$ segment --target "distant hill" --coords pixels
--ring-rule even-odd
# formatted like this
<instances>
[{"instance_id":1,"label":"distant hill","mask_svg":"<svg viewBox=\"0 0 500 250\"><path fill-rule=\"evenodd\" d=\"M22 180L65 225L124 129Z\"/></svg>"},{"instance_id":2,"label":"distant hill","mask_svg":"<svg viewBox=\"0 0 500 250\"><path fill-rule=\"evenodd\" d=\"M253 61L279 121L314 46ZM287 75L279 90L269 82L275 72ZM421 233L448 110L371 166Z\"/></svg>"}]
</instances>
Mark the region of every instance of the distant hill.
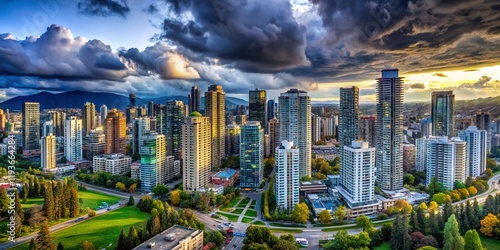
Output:
<instances>
[{"instance_id":1,"label":"distant hill","mask_svg":"<svg viewBox=\"0 0 500 250\"><path fill-rule=\"evenodd\" d=\"M494 118L500 118L500 96L496 96L498 97L481 98L473 100L461 101L456 101L456 108L455 106L456 113L463 113L461 114L480 112L490 112Z\"/></svg>"},{"instance_id":2,"label":"distant hill","mask_svg":"<svg viewBox=\"0 0 500 250\"><path fill-rule=\"evenodd\" d=\"M85 102L91 102L95 104L97 110L103 103L109 108L125 109L129 103L129 97L111 93L92 92L76 90L55 94L47 92L42 92L32 95L15 97L0 103L0 108L5 109L13 110L22 110L22 103L27 102L39 102L41 110L45 109L64 108L81 108ZM180 100L187 104L187 95L185 96L167 96L149 99L137 98L137 105L146 105L149 100L153 100L156 103L160 103L165 104L167 100ZM238 98L230 97L226 97L226 108L233 108L237 105L248 105L247 101ZM201 105L204 106L204 99L202 96Z\"/></svg>"}]
</instances>

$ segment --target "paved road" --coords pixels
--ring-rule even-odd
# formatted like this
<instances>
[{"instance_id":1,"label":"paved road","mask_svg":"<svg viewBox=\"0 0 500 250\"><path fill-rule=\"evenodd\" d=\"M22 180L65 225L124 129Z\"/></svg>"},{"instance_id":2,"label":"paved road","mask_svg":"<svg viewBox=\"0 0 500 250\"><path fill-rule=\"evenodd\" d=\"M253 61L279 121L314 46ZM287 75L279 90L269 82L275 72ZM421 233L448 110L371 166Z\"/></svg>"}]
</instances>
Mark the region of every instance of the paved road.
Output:
<instances>
[{"instance_id":1,"label":"paved road","mask_svg":"<svg viewBox=\"0 0 500 250\"><path fill-rule=\"evenodd\" d=\"M38 237L38 232L21 237L15 239L15 242L8 242L1 244L0 245L0 249L8 249L24 243L29 242L33 237L34 239L37 235ZM52 233L71 227L84 221L88 219L88 215L87 215L79 217L80 218L84 218L84 220L77 222L76 223L76 218L74 218L65 222L50 227L50 232ZM123 205L116 204L111 206L111 210L115 210L122 207L126 204L127 200L124 199L119 202ZM110 212L105 209L101 209L101 210L96 211L98 215Z\"/></svg>"}]
</instances>

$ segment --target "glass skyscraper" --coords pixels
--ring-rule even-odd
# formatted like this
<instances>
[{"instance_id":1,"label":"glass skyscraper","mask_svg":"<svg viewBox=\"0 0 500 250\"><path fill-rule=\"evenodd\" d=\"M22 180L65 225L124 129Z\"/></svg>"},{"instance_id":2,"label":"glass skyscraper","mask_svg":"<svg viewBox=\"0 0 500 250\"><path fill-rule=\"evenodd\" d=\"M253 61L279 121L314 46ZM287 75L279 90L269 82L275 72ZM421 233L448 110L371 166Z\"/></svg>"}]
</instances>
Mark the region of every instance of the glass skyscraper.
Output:
<instances>
[{"instance_id":1,"label":"glass skyscraper","mask_svg":"<svg viewBox=\"0 0 500 250\"><path fill-rule=\"evenodd\" d=\"M264 90L254 89L256 90L250 90L249 93L249 115L248 120L251 121L258 121L263 129L266 130L266 121L267 123L266 115L267 117L266 110L266 91Z\"/></svg>"},{"instance_id":2,"label":"glass skyscraper","mask_svg":"<svg viewBox=\"0 0 500 250\"><path fill-rule=\"evenodd\" d=\"M431 115L432 123L432 135L437 136L446 136L450 137L455 135L454 128L454 103L455 97L452 91L438 91L436 92L432 92Z\"/></svg>"},{"instance_id":3,"label":"glass skyscraper","mask_svg":"<svg viewBox=\"0 0 500 250\"><path fill-rule=\"evenodd\" d=\"M259 122L250 121L241 127L240 161L240 186L250 188L258 188L263 180L263 169L264 147L264 132Z\"/></svg>"}]
</instances>

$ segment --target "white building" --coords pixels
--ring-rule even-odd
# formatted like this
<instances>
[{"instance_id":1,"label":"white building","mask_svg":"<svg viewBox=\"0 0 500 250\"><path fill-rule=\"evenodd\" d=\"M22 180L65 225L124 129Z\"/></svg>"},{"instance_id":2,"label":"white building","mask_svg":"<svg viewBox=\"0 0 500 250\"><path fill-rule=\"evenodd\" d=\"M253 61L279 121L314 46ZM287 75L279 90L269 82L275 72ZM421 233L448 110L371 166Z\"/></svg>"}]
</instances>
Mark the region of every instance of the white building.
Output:
<instances>
[{"instance_id":1,"label":"white building","mask_svg":"<svg viewBox=\"0 0 500 250\"><path fill-rule=\"evenodd\" d=\"M295 89L291 89L285 93L281 93L279 100L279 110L278 114L279 124L279 141L283 141L286 140L294 143L298 148L300 152L299 177L307 176L311 176L311 148L312 144L311 123L311 100L306 91L303 91Z\"/></svg>"},{"instance_id":2,"label":"white building","mask_svg":"<svg viewBox=\"0 0 500 250\"><path fill-rule=\"evenodd\" d=\"M0 155L7 155L8 151L8 145L3 143L0 143ZM13 145L13 149L15 149L15 145Z\"/></svg>"},{"instance_id":3,"label":"white building","mask_svg":"<svg viewBox=\"0 0 500 250\"><path fill-rule=\"evenodd\" d=\"M82 120L73 116L68 118L65 122L64 133L65 156L67 161L78 161L83 159L82 151L82 145L83 141L82 132Z\"/></svg>"},{"instance_id":4,"label":"white building","mask_svg":"<svg viewBox=\"0 0 500 250\"><path fill-rule=\"evenodd\" d=\"M125 175L131 171L131 165L132 161L131 157L121 154L106 154L102 155L97 155L93 157L93 173L100 172L106 172L110 173L114 175Z\"/></svg>"},{"instance_id":5,"label":"white building","mask_svg":"<svg viewBox=\"0 0 500 250\"><path fill-rule=\"evenodd\" d=\"M142 117L140 118L136 118L133 120L132 131L132 150L134 154L139 152L139 145L142 140L142 138L146 132L146 131L150 131L150 118L148 117Z\"/></svg>"},{"instance_id":6,"label":"white building","mask_svg":"<svg viewBox=\"0 0 500 250\"><path fill-rule=\"evenodd\" d=\"M195 192L209 184L209 178L212 158L211 143L210 122L208 117L202 116L199 112L195 111L190 114L185 120L185 122L182 128L182 144L183 174L182 172L184 190L189 193Z\"/></svg>"},{"instance_id":7,"label":"white building","mask_svg":"<svg viewBox=\"0 0 500 250\"><path fill-rule=\"evenodd\" d=\"M102 126L106 125L105 124L105 121L108 113L108 109L106 105L103 104L100 108L100 117Z\"/></svg>"},{"instance_id":8,"label":"white building","mask_svg":"<svg viewBox=\"0 0 500 250\"><path fill-rule=\"evenodd\" d=\"M300 160L299 162L300 151L297 146L294 146L294 141L281 141L281 145L277 147L275 152L276 156L275 162L276 170L276 179L275 188L277 207L291 211L292 211L295 205L299 203L299 178L299 168Z\"/></svg>"},{"instance_id":9,"label":"white building","mask_svg":"<svg viewBox=\"0 0 500 250\"><path fill-rule=\"evenodd\" d=\"M428 136L430 137L425 137L416 139L415 142L415 151L416 149L415 156L415 167L416 171L421 172L425 171L427 167L427 151L428 143L431 141L435 140L440 137Z\"/></svg>"},{"instance_id":10,"label":"white building","mask_svg":"<svg viewBox=\"0 0 500 250\"><path fill-rule=\"evenodd\" d=\"M343 187L349 195L348 199L354 203L363 202L374 200L375 170L375 148L369 146L369 142L359 141L352 141L351 146L344 146L343 155L344 160L341 167L343 173L341 182Z\"/></svg>"},{"instance_id":11,"label":"white building","mask_svg":"<svg viewBox=\"0 0 500 250\"><path fill-rule=\"evenodd\" d=\"M471 126L466 130L460 131L459 134L460 139L467 142L466 159L466 179L468 176L475 177L480 176L486 169L487 147L488 140L487 139L487 130L478 130L476 126Z\"/></svg>"},{"instance_id":12,"label":"white building","mask_svg":"<svg viewBox=\"0 0 500 250\"><path fill-rule=\"evenodd\" d=\"M427 184L430 184L433 177L436 177L438 182L443 184L443 186L449 190L453 190L455 180L456 181L465 182L466 176L466 142L463 141L456 137L451 138L451 140L448 140L447 136L442 136L428 141L427 148L426 166L427 166L426 176Z\"/></svg>"},{"instance_id":13,"label":"white building","mask_svg":"<svg viewBox=\"0 0 500 250\"><path fill-rule=\"evenodd\" d=\"M41 155L41 168L45 170L57 169L56 168L56 138L54 135L50 134L49 135L42 137L40 141Z\"/></svg>"},{"instance_id":14,"label":"white building","mask_svg":"<svg viewBox=\"0 0 500 250\"><path fill-rule=\"evenodd\" d=\"M155 132L147 132L142 138L140 145L139 152L141 156L140 177L142 190L147 192L151 192L156 185L163 184L166 171L167 156L166 155L166 139L165 135L159 134Z\"/></svg>"}]
</instances>

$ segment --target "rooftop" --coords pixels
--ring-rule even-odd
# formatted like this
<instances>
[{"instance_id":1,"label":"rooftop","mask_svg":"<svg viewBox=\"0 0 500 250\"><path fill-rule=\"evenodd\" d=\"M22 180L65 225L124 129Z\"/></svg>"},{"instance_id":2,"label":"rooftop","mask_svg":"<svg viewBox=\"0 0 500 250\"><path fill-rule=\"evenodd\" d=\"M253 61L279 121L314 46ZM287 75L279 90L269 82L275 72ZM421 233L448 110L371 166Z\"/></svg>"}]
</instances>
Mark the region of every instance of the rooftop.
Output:
<instances>
[{"instance_id":1,"label":"rooftop","mask_svg":"<svg viewBox=\"0 0 500 250\"><path fill-rule=\"evenodd\" d=\"M138 250L143 249L151 249L147 247L149 243L155 243L154 249L168 250L172 249L179 244L180 241L194 234L194 236L198 234L203 232L199 230L180 226L173 226L145 242L134 248ZM169 241L165 240L166 236L171 234L175 235L175 240Z\"/></svg>"},{"instance_id":2,"label":"rooftop","mask_svg":"<svg viewBox=\"0 0 500 250\"><path fill-rule=\"evenodd\" d=\"M198 111L194 111L190 113L189 116L192 117L202 117L201 113L198 112Z\"/></svg>"},{"instance_id":3,"label":"rooftop","mask_svg":"<svg viewBox=\"0 0 500 250\"><path fill-rule=\"evenodd\" d=\"M237 171L233 169L229 169L227 170L218 172L216 175L216 177L223 178L230 178L235 175Z\"/></svg>"}]
</instances>

